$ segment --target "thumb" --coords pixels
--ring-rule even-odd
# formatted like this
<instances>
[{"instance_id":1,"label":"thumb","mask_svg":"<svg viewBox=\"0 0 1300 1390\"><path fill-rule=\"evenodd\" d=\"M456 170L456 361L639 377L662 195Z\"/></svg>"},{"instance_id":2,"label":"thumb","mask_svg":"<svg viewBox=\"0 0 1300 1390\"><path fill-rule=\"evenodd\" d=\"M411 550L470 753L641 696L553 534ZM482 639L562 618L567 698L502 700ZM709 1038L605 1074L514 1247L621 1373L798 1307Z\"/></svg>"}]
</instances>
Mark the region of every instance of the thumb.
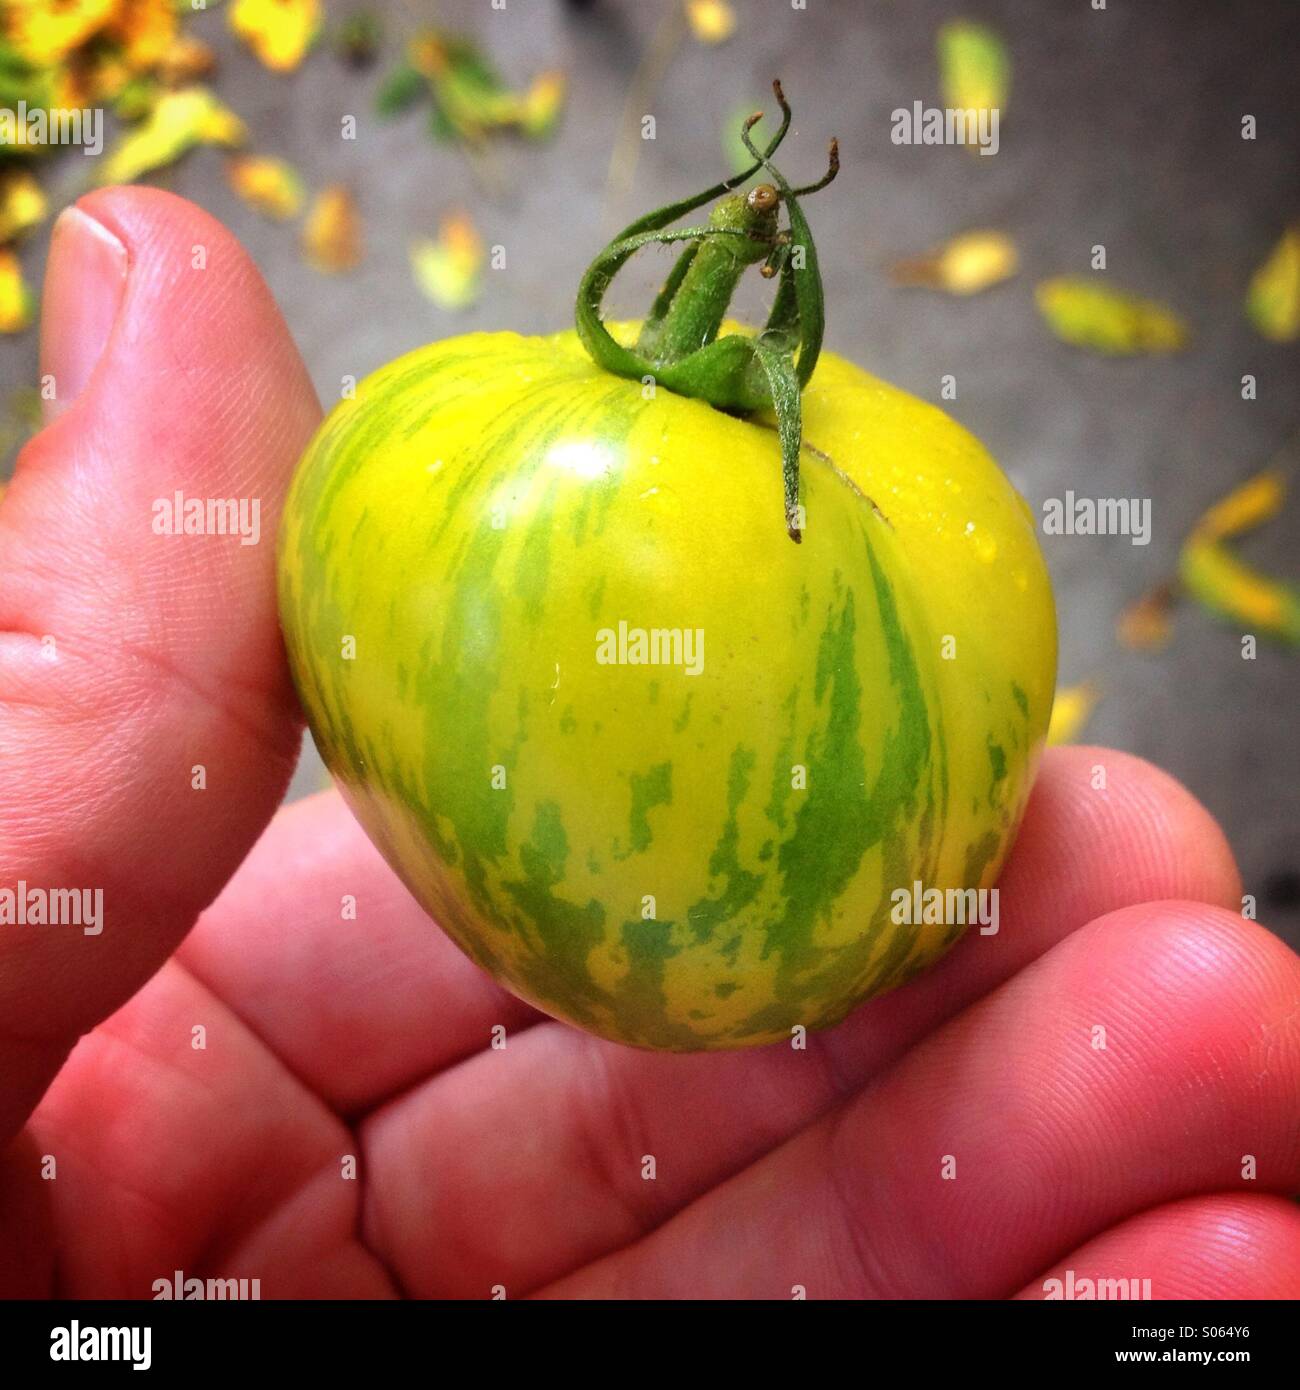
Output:
<instances>
[{"instance_id":1,"label":"thumb","mask_svg":"<svg viewBox=\"0 0 1300 1390\"><path fill-rule=\"evenodd\" d=\"M157 969L246 853L282 795L297 755L300 728L280 646L274 599L274 539L287 478L320 415L310 382L266 287L230 233L192 204L153 189L124 188L98 191L61 215L53 235L43 306L41 363L48 424L24 451L0 508L0 1100L0 1137L13 1131L41 1094L77 1036L111 1013Z\"/></svg>"}]
</instances>

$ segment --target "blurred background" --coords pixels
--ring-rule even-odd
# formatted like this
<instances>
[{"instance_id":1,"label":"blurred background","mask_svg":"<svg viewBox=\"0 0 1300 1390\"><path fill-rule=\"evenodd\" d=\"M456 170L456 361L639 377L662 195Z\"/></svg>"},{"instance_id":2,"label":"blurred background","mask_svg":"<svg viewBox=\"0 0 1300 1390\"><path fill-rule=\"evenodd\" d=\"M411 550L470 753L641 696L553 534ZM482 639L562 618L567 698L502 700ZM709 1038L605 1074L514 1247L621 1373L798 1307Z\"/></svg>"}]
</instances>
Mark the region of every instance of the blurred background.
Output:
<instances>
[{"instance_id":1,"label":"blurred background","mask_svg":"<svg viewBox=\"0 0 1300 1390\"><path fill-rule=\"evenodd\" d=\"M1149 544L1124 534L1042 534L1061 619L1060 693L1053 737L1114 745L1152 759L1188 784L1226 827L1262 920L1300 941L1300 789L1296 527L1300 345L1300 8L1291 0L1196 5L1089 0L457 0L319 4L317 0L169 0L0 2L0 107L83 106L105 111L103 153L0 143L0 480L39 416L36 322L49 229L58 209L94 183L142 179L196 200L237 232L270 283L328 408L344 383L429 340L480 328L544 333L569 325L578 277L603 243L637 214L708 186L735 168L743 114L773 105L769 82L779 75L796 113L781 165L796 183L821 174L828 135L840 137L844 172L808 206L827 288L827 346L952 413L985 442L1042 520L1045 504L1087 497L1150 504ZM891 139L915 105L999 110L997 153ZM630 314L644 308L669 261L645 255L621 276L608 308ZM309 745L291 795L318 787L324 775ZM772 289L753 276L739 308L759 316Z\"/></svg>"}]
</instances>

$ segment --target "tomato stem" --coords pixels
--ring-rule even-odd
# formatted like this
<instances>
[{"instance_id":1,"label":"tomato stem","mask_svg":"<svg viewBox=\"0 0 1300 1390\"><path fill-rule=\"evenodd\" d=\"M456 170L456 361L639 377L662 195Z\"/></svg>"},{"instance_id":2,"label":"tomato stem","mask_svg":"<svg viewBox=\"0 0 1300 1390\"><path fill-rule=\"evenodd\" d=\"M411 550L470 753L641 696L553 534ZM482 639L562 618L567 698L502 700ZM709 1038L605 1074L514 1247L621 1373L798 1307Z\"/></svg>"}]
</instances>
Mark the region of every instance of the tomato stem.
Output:
<instances>
[{"instance_id":1,"label":"tomato stem","mask_svg":"<svg viewBox=\"0 0 1300 1390\"><path fill-rule=\"evenodd\" d=\"M587 269L579 288L575 317L579 336L597 364L616 375L646 380L739 414L768 408L775 412L781 448L786 532L794 542L801 540L802 524L798 502L801 437L801 390L812 376L824 332L824 297L813 239L797 199L828 185L839 171L838 144L831 140L828 173L814 184L794 190L770 161L788 131L792 113L778 80L772 86L782 113L782 124L763 152L754 145L749 133L763 113L748 117L741 136L754 161L744 172L699 194L649 213L628 226L603 249ZM631 256L645 245L687 242L644 322L635 346L625 347L613 338L601 320L601 303L614 277ZM758 335L718 334L743 271L756 263L766 278L779 277L777 294L764 329ZM718 199L706 225L667 230L672 222ZM762 169L770 178L744 194L732 191ZM779 226L779 208L785 205L788 227Z\"/></svg>"}]
</instances>

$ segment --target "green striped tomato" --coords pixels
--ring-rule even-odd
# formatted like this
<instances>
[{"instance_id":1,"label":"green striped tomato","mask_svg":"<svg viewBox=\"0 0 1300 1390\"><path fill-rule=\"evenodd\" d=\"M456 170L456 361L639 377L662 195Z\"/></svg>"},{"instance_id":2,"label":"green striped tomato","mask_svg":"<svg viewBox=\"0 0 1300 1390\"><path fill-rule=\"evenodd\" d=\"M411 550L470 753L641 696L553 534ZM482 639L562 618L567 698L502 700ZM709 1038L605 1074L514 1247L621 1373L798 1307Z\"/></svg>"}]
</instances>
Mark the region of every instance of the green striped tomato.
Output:
<instances>
[{"instance_id":1,"label":"green striped tomato","mask_svg":"<svg viewBox=\"0 0 1300 1390\"><path fill-rule=\"evenodd\" d=\"M905 980L953 943L960 926L895 922L894 890L990 886L1012 841L1043 743L1054 687L1056 622L1030 512L980 445L944 414L825 352L804 395L803 544L787 538L780 503L780 453L772 425L601 372L571 333L536 340L500 332L435 343L380 369L333 411L304 455L287 501L279 547L280 609L291 669L318 748L358 819L413 894L462 949L510 989L550 1013L607 1038L659 1049L704 1049L764 1043L834 1023L859 1001Z\"/></svg>"}]
</instances>

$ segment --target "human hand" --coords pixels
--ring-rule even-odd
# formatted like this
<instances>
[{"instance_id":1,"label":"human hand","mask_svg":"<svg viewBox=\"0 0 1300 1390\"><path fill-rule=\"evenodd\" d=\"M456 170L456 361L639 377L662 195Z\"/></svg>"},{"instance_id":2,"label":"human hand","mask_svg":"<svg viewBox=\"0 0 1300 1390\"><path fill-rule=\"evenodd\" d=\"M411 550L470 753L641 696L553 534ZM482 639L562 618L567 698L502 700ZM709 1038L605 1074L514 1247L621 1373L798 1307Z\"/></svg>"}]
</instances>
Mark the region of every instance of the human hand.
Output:
<instances>
[{"instance_id":1,"label":"human hand","mask_svg":"<svg viewBox=\"0 0 1300 1390\"><path fill-rule=\"evenodd\" d=\"M331 792L277 812L302 733L275 623L273 533L290 470L320 417L309 379L262 282L229 233L187 202L147 188L93 193L56 230L44 302L42 367L57 387L49 425L27 448L0 508L0 886L103 888L103 927L0 925L0 1130L10 1144L0 1172L0 1289L9 1294L148 1297L173 1276L259 1279L262 1296L552 1296L775 1297L1041 1297L1049 1277L1150 1278L1154 1297L1295 1296L1300 1290L1300 1169L1300 959L1239 912L1241 887L1222 834L1186 791L1139 759L1099 748L1050 751L1002 882L998 935L969 934L935 969L795 1048L675 1057L612 1046L548 1020L502 991L434 930ZM260 499L260 541L153 533L154 501L185 497Z\"/></svg>"}]
</instances>

